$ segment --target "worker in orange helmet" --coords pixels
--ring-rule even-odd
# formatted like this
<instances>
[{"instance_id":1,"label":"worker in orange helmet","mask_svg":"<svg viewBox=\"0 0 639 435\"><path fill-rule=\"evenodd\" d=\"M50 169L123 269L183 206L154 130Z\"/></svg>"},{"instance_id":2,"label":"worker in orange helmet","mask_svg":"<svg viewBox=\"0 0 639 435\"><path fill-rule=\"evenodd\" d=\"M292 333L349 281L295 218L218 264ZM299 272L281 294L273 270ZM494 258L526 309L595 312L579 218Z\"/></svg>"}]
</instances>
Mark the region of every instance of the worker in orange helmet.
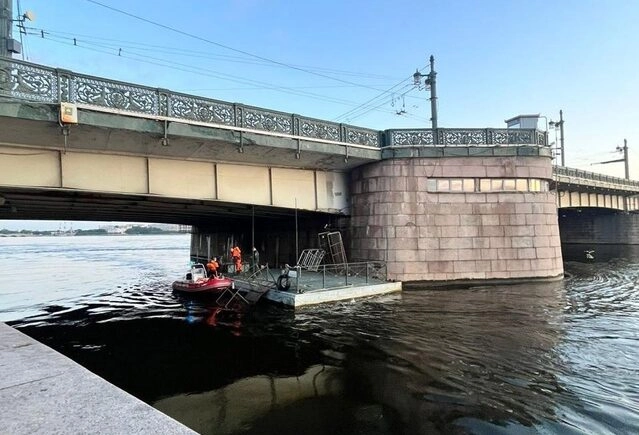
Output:
<instances>
[{"instance_id":1,"label":"worker in orange helmet","mask_svg":"<svg viewBox=\"0 0 639 435\"><path fill-rule=\"evenodd\" d=\"M209 271L209 277L217 277L218 273L219 263L217 262L217 258L213 257L207 264L207 268Z\"/></svg>"},{"instance_id":2,"label":"worker in orange helmet","mask_svg":"<svg viewBox=\"0 0 639 435\"><path fill-rule=\"evenodd\" d=\"M238 245L234 244L233 248L231 250L231 256L235 266L235 270L237 274L242 272L242 268L241 251Z\"/></svg>"}]
</instances>

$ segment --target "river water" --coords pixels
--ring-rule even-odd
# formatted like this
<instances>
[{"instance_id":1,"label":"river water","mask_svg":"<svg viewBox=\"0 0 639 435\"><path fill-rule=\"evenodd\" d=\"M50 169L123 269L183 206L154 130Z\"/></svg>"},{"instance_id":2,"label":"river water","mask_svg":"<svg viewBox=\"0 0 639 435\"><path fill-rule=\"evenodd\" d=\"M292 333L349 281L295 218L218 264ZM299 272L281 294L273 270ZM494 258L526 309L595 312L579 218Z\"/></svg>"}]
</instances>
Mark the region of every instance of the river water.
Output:
<instances>
[{"instance_id":1,"label":"river water","mask_svg":"<svg viewBox=\"0 0 639 435\"><path fill-rule=\"evenodd\" d=\"M213 434L281 434L594 433L639 433L639 261L630 258L598 260L592 263L566 262L569 279L553 283L481 287L467 289L406 291L399 295L311 307L297 312L265 303L244 316L213 315L212 301L179 299L170 290L170 282L182 275L188 264L189 235L161 236L0 238L0 319L66 355L116 385L198 431Z\"/></svg>"}]
</instances>

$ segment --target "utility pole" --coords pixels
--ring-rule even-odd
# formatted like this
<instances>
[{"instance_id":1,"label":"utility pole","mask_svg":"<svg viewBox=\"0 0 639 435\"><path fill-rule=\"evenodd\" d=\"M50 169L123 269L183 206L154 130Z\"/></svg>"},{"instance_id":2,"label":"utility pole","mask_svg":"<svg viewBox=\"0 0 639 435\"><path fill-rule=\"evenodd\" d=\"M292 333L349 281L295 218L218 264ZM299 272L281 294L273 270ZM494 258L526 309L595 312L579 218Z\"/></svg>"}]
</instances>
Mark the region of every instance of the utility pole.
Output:
<instances>
[{"instance_id":1,"label":"utility pole","mask_svg":"<svg viewBox=\"0 0 639 435\"><path fill-rule=\"evenodd\" d=\"M553 128L560 127L560 146L561 162L561 166L565 168L565 158L564 135L564 125L563 112L564 111L560 110L560 119L558 122L550 121L549 126Z\"/></svg>"},{"instance_id":2,"label":"utility pole","mask_svg":"<svg viewBox=\"0 0 639 435\"><path fill-rule=\"evenodd\" d=\"M625 171L625 179L629 180L630 179L629 174L629 167L628 152L627 141L624 137L624 142L623 151L624 155ZM628 212L629 208L629 204L628 203L629 201L627 196L624 196L624 211Z\"/></svg>"},{"instance_id":3,"label":"utility pole","mask_svg":"<svg viewBox=\"0 0 639 435\"><path fill-rule=\"evenodd\" d=\"M431 90L431 96L430 100L431 104L431 115L432 127L434 131L438 128L437 109L436 79L436 74L437 74L434 70L434 57L432 54L430 57L430 72L427 79L427 84L430 84Z\"/></svg>"},{"instance_id":4,"label":"utility pole","mask_svg":"<svg viewBox=\"0 0 639 435\"><path fill-rule=\"evenodd\" d=\"M629 174L629 167L628 150L627 141L625 138L623 147L619 146L615 147L617 152L623 152L623 158L600 162L592 164L605 164L619 162L624 162L625 170L625 179L630 179Z\"/></svg>"},{"instance_id":5,"label":"utility pole","mask_svg":"<svg viewBox=\"0 0 639 435\"><path fill-rule=\"evenodd\" d=\"M13 0L0 0L0 58L7 57L11 57L11 53L9 50L9 42L12 38L12 12Z\"/></svg>"},{"instance_id":6,"label":"utility pole","mask_svg":"<svg viewBox=\"0 0 639 435\"><path fill-rule=\"evenodd\" d=\"M629 167L628 150L627 141L624 137L624 143L623 147L617 146L616 149L617 152L623 152L623 158L606 161L602 162L594 163L592 164L605 164L617 162L624 162L625 175L625 179L628 180L630 179L629 172ZM628 197L624 195L624 211L628 212Z\"/></svg>"},{"instance_id":7,"label":"utility pole","mask_svg":"<svg viewBox=\"0 0 639 435\"><path fill-rule=\"evenodd\" d=\"M559 123L560 127L560 138L561 160L561 166L565 168L565 158L564 137L564 127L563 112L564 111L560 110L560 119Z\"/></svg>"},{"instance_id":8,"label":"utility pole","mask_svg":"<svg viewBox=\"0 0 639 435\"><path fill-rule=\"evenodd\" d=\"M625 168L625 179L630 179L629 174L629 165L628 152L627 141L628 140L624 139L624 144L623 149Z\"/></svg>"},{"instance_id":9,"label":"utility pole","mask_svg":"<svg viewBox=\"0 0 639 435\"><path fill-rule=\"evenodd\" d=\"M438 127L437 104L436 81L436 73L434 69L434 57L432 54L429 59L430 63L430 70L429 74L425 75L421 74L418 69L413 75L414 79L414 85L421 85L421 79L425 77L426 78L424 82L426 88L430 88L431 116L431 120L435 143L436 143L436 130Z\"/></svg>"}]
</instances>

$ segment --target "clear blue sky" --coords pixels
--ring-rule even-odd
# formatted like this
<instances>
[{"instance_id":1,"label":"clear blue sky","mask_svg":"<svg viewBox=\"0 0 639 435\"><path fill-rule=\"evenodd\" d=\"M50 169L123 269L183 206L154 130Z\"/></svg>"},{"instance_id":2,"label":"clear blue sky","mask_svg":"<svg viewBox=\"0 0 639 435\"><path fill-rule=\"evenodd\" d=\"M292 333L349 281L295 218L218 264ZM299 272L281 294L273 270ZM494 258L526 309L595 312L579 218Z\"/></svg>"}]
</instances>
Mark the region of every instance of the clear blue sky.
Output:
<instances>
[{"instance_id":1,"label":"clear blue sky","mask_svg":"<svg viewBox=\"0 0 639 435\"><path fill-rule=\"evenodd\" d=\"M564 110L567 165L623 177L623 163L594 166L590 163L621 157L613 151L628 138L632 177L639 180L639 82L637 78L639 1L602 1L583 0L523 2L518 0L496 1L309 1L249 0L241 1L95 0L106 5L200 38L190 37L103 7L89 0L20 0L20 8L35 12L36 21L26 23L38 34L25 36L27 60L74 71L331 120L379 129L429 126L429 93L411 88L412 72L427 65L429 54L435 55L438 86L440 127L504 127L503 120L522 113L540 113L555 121ZM349 116L341 116L397 84L396 93L374 100L376 110L360 110ZM300 67L303 71L267 62L263 58ZM400 116L394 113L403 108L407 113ZM47 31L43 40L39 28Z\"/></svg>"}]
</instances>

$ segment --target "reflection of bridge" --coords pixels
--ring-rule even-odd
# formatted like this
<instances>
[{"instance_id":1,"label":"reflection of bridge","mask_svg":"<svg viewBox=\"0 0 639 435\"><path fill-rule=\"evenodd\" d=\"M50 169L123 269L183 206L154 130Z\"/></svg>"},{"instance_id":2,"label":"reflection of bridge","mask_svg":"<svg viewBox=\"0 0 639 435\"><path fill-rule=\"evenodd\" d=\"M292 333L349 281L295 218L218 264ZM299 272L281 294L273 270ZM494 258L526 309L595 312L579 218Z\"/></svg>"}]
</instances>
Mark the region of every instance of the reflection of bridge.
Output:
<instances>
[{"instance_id":1,"label":"reflection of bridge","mask_svg":"<svg viewBox=\"0 0 639 435\"><path fill-rule=\"evenodd\" d=\"M379 131L93 77L15 60L0 59L0 219L42 219L143 221L190 224L211 235L210 225L222 219L230 229L227 237L236 237L246 219L262 219L269 232L277 232L271 223L278 219L288 220L298 209L310 229L336 216L351 214L352 255L365 259L383 252L391 277L422 279L426 272L414 272L433 257L432 273L443 279L486 277L485 249L527 249L526 254L511 252L520 262L491 277L524 276L544 265L543 276L555 276L561 271L557 230L541 230L528 234L531 223L556 229L556 189L560 207L590 207L636 211L639 183L565 168L556 168L553 174L545 133L532 129L428 129ZM469 236L487 238L473 248L466 245ZM452 260L469 262L463 268L438 264ZM75 120L59 125L61 111ZM471 258L467 258L468 249L478 249Z\"/></svg>"}]
</instances>

